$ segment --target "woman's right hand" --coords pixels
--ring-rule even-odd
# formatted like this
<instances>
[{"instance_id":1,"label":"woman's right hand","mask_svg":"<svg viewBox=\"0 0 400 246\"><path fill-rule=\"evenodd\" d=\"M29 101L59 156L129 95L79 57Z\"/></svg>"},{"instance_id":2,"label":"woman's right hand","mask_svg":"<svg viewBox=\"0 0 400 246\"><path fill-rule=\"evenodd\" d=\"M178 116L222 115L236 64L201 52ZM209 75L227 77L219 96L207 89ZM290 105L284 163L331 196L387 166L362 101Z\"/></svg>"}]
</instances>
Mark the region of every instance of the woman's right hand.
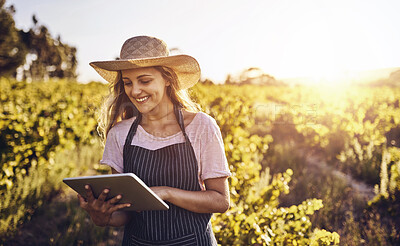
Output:
<instances>
[{"instance_id":1,"label":"woman's right hand","mask_svg":"<svg viewBox=\"0 0 400 246\"><path fill-rule=\"evenodd\" d=\"M86 193L86 199L78 194L79 203L82 208L87 211L94 223L98 226L106 226L110 224L111 217L114 212L118 210L124 208L132 206L128 203L124 204L115 204L122 199L122 195L118 195L107 201L105 201L109 192L108 188L104 190L97 199L93 195L93 193L89 185L85 185Z\"/></svg>"}]
</instances>

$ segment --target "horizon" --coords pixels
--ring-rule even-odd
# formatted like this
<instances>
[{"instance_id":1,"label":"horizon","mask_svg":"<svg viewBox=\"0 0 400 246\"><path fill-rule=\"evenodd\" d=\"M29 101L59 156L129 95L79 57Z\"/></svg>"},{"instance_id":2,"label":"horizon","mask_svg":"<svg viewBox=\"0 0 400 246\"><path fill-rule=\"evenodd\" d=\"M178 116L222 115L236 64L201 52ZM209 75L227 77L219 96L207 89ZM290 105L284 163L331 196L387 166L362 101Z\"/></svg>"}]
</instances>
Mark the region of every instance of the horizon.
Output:
<instances>
[{"instance_id":1,"label":"horizon","mask_svg":"<svg viewBox=\"0 0 400 246\"><path fill-rule=\"evenodd\" d=\"M339 74L334 78L314 77L316 76L303 77L283 78L279 80L292 84L319 85L318 84L326 85L334 82L341 85L347 84L351 85L352 84L363 84L373 82L384 79L388 79L391 73L400 70L400 67L390 67L388 68L380 68L364 70L360 70L346 71L345 73ZM322 84L320 80L323 80Z\"/></svg>"}]
</instances>

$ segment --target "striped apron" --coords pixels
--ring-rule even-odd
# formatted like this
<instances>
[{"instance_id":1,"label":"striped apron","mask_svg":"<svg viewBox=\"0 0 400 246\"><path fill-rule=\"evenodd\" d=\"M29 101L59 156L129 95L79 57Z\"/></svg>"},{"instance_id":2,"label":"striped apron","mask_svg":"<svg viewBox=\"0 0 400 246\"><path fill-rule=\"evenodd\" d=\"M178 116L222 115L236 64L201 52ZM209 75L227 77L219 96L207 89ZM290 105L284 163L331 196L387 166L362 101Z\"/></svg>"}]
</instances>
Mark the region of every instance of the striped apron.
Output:
<instances>
[{"instance_id":1,"label":"striped apron","mask_svg":"<svg viewBox=\"0 0 400 246\"><path fill-rule=\"evenodd\" d=\"M174 109L177 120L185 138L185 143L178 143L155 150L146 149L135 145L131 145L133 137L141 120L141 115L140 113L131 126L124 145L123 154L124 173L134 173L144 181L149 187L156 186L167 186L192 191L201 191L198 181L198 165L194 151L184 128L184 123L181 110L175 105ZM213 245L217 245L215 237L212 231L210 220L212 214L208 213L195 213L179 207L167 202L169 206L169 210L163 211L152 211L132 212L132 218L126 226L124 230L123 245Z\"/></svg>"}]
</instances>

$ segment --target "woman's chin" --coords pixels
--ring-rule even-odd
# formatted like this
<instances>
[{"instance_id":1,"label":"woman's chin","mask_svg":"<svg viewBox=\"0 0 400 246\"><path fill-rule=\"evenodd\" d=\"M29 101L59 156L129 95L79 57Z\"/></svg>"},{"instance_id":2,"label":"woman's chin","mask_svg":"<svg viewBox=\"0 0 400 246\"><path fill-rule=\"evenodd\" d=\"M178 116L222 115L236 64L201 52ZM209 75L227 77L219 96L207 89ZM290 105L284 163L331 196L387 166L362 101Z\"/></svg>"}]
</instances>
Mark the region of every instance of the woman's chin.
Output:
<instances>
[{"instance_id":1,"label":"woman's chin","mask_svg":"<svg viewBox=\"0 0 400 246\"><path fill-rule=\"evenodd\" d=\"M151 104L147 105L143 104L144 105L135 105L138 110L141 114L148 114L155 111L157 107L150 105Z\"/></svg>"}]
</instances>

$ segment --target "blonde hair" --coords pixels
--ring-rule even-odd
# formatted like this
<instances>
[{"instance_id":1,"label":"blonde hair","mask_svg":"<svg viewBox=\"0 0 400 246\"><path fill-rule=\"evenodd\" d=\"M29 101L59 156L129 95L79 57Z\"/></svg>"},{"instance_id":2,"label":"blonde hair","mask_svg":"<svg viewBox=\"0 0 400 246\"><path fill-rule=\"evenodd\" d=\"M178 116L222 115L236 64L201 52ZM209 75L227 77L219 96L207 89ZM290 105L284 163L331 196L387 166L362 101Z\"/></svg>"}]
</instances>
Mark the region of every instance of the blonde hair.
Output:
<instances>
[{"instance_id":1,"label":"blonde hair","mask_svg":"<svg viewBox=\"0 0 400 246\"><path fill-rule=\"evenodd\" d=\"M105 143L108 133L113 126L118 122L138 115L139 111L137 109L125 93L124 86L121 76L121 72L119 72L117 78L114 83L111 83L109 87L109 94L105 99L99 111L97 132ZM172 69L160 66L155 66L154 68L161 73L163 78L171 83L170 84L167 89L167 95L171 100L173 104L181 107L190 112L199 112L201 108L197 103L193 102L188 93L188 89L180 89L176 74Z\"/></svg>"}]
</instances>

